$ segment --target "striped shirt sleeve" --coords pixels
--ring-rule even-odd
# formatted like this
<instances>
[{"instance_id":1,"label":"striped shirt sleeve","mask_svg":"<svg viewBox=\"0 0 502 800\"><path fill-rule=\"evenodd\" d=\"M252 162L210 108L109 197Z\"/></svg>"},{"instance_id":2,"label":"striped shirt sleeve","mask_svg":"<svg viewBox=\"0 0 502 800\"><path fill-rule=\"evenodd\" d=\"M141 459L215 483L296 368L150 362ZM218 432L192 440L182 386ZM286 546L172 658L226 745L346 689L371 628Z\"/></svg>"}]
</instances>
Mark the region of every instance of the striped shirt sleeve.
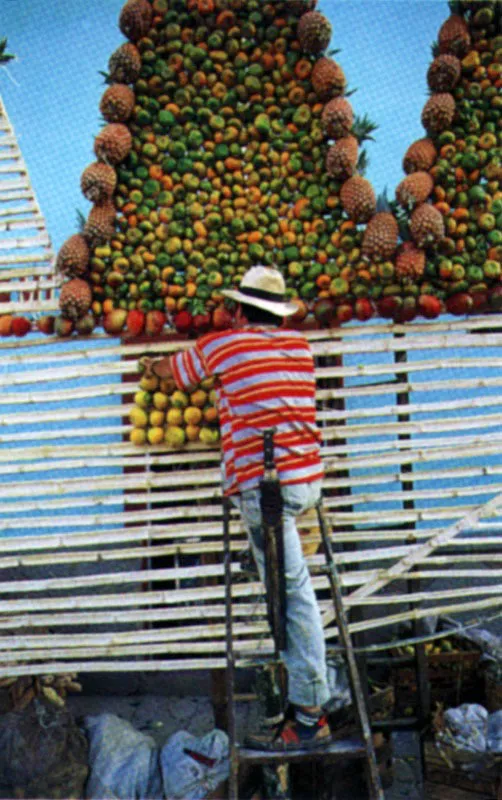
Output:
<instances>
[{"instance_id":1,"label":"striped shirt sleeve","mask_svg":"<svg viewBox=\"0 0 502 800\"><path fill-rule=\"evenodd\" d=\"M186 350L182 350L170 357L170 365L174 381L179 389L184 390L197 385L205 378L209 376L202 354L196 345Z\"/></svg>"}]
</instances>

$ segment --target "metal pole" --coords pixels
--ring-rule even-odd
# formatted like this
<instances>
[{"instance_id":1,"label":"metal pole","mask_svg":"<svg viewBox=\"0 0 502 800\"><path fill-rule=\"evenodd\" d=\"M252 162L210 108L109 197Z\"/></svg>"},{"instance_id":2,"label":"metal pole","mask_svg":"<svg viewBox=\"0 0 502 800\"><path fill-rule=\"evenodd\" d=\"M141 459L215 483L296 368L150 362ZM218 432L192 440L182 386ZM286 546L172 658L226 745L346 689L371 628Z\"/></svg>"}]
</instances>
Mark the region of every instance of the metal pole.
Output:
<instances>
[{"instance_id":1,"label":"metal pole","mask_svg":"<svg viewBox=\"0 0 502 800\"><path fill-rule=\"evenodd\" d=\"M343 602L340 581L334 560L328 527L320 504L317 510L327 568L327 573L334 605L340 641L347 660L348 670L354 704L366 750L366 766L369 792L371 800L384 800L383 792L374 749L369 719L365 702L364 695L348 628L348 623Z\"/></svg>"},{"instance_id":2,"label":"metal pole","mask_svg":"<svg viewBox=\"0 0 502 800\"><path fill-rule=\"evenodd\" d=\"M225 609L226 623L225 627L227 659L226 668L226 683L229 748L229 760L230 766L228 800L238 800L238 773L239 763L236 739L236 725L234 700L235 690L234 659L232 625L232 586L230 532L230 502L227 497L223 497L223 535L224 557L225 601Z\"/></svg>"}]
</instances>

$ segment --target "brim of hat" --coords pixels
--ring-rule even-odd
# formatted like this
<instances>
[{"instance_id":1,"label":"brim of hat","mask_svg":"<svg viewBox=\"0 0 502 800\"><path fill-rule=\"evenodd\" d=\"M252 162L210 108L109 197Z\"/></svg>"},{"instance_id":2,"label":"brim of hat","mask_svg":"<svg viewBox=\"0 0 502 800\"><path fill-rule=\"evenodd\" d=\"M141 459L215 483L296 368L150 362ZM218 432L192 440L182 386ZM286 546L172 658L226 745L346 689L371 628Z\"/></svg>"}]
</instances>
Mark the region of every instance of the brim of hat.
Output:
<instances>
[{"instance_id":1,"label":"brim of hat","mask_svg":"<svg viewBox=\"0 0 502 800\"><path fill-rule=\"evenodd\" d=\"M286 317L294 315L298 310L297 305L291 302L277 302L255 297L242 293L237 290L221 290L221 294L237 302L257 307L269 312L279 317Z\"/></svg>"}]
</instances>

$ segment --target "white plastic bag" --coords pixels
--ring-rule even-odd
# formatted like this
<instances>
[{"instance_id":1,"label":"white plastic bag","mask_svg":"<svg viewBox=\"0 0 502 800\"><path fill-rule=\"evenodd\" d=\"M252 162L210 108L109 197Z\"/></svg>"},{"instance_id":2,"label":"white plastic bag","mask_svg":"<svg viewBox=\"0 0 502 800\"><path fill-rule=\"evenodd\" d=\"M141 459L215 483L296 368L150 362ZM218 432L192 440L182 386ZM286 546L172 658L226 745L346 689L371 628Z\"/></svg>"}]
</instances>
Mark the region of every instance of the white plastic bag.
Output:
<instances>
[{"instance_id":1,"label":"white plastic bag","mask_svg":"<svg viewBox=\"0 0 502 800\"><path fill-rule=\"evenodd\" d=\"M489 752L497 755L502 754L502 710L500 710L491 714L488 719L487 734L487 749Z\"/></svg>"},{"instance_id":2,"label":"white plastic bag","mask_svg":"<svg viewBox=\"0 0 502 800\"><path fill-rule=\"evenodd\" d=\"M229 745L227 735L222 731L216 729L202 737L196 737L185 731L180 731L172 735L161 750L160 757L160 764L165 797L171 800L202 800L229 776Z\"/></svg>"},{"instance_id":3,"label":"white plastic bag","mask_svg":"<svg viewBox=\"0 0 502 800\"><path fill-rule=\"evenodd\" d=\"M112 714L105 714L85 717L85 724L90 745L89 756L90 775L87 782L85 797L89 800L160 800L163 796L159 760L159 750L153 738L138 731L126 720Z\"/></svg>"}]
</instances>

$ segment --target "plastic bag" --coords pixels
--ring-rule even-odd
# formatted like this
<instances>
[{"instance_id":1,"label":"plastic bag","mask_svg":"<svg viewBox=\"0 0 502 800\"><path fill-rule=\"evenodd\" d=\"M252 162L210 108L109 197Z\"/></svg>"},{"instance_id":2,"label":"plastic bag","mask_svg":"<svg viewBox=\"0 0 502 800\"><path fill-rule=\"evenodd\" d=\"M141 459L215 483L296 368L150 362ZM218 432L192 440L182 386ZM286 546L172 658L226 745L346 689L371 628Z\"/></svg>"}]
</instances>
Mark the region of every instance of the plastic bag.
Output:
<instances>
[{"instance_id":1,"label":"plastic bag","mask_svg":"<svg viewBox=\"0 0 502 800\"><path fill-rule=\"evenodd\" d=\"M444 721L445 731L439 736L447 743L459 750L474 753L483 753L486 749L486 737L488 718L488 712L483 706L476 704L464 704L456 708L448 709L444 714Z\"/></svg>"},{"instance_id":2,"label":"plastic bag","mask_svg":"<svg viewBox=\"0 0 502 800\"><path fill-rule=\"evenodd\" d=\"M185 731L180 731L172 735L161 750L160 761L165 797L171 800L202 800L229 776L229 748L228 737L223 731L214 730L202 737L196 737Z\"/></svg>"},{"instance_id":3,"label":"plastic bag","mask_svg":"<svg viewBox=\"0 0 502 800\"><path fill-rule=\"evenodd\" d=\"M500 710L491 714L488 719L486 740L487 738L487 750L494 754L502 754L502 710Z\"/></svg>"},{"instance_id":4,"label":"plastic bag","mask_svg":"<svg viewBox=\"0 0 502 800\"><path fill-rule=\"evenodd\" d=\"M97 716L86 716L85 721L90 746L89 759L90 774L86 787L86 798L94 800L153 800L163 797L158 748L153 738L138 731L126 720L112 714L105 713Z\"/></svg>"}]
</instances>

